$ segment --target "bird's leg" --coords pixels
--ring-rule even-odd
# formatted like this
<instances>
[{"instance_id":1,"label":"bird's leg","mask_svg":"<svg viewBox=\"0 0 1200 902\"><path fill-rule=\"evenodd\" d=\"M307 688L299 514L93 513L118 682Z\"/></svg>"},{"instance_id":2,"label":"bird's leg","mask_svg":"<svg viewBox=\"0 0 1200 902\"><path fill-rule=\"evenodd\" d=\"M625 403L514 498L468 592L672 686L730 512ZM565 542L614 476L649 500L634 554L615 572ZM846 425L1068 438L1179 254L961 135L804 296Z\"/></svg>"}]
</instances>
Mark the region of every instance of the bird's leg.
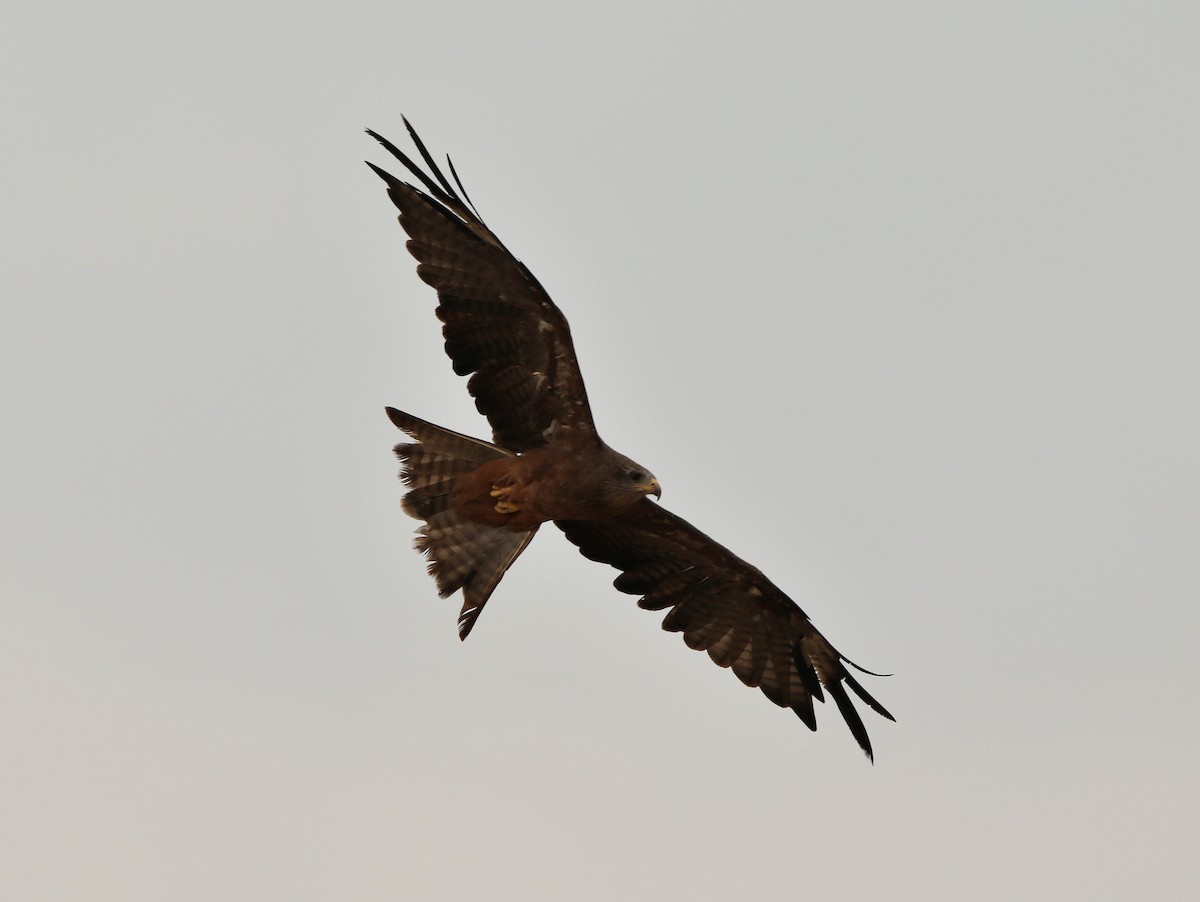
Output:
<instances>
[{"instance_id":1,"label":"bird's leg","mask_svg":"<svg viewBox=\"0 0 1200 902\"><path fill-rule=\"evenodd\" d=\"M518 506L506 500L512 490L512 486L494 486L490 492L490 496L496 499L495 510L502 514L509 514L514 513L520 510Z\"/></svg>"}]
</instances>

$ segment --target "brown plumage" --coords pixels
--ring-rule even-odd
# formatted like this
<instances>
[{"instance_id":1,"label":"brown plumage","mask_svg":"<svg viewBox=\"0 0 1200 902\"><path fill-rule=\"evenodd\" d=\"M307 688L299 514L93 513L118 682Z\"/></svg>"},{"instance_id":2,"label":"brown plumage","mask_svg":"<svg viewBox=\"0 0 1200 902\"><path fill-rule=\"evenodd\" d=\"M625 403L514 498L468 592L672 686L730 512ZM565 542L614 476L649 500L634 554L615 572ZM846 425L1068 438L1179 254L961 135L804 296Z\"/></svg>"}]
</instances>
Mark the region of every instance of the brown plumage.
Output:
<instances>
[{"instance_id":1,"label":"brown plumage","mask_svg":"<svg viewBox=\"0 0 1200 902\"><path fill-rule=\"evenodd\" d=\"M404 122L427 171L383 137L369 131L421 184L423 191L368 163L387 185L421 278L437 291L446 352L492 427L493 442L472 439L388 407L392 422L416 441L396 446L408 492L403 501L405 512L424 521L415 544L426 554L441 595L464 592L458 632L465 639L495 587L544 522L553 521L585 556L623 571L613 584L622 592L640 596L639 607L667 611L662 628L683 634L684 641L762 692L775 704L793 710L810 729L817 729L813 701L829 693L865 754L873 758L871 743L846 687L883 717L894 719L849 672L849 662L825 639L799 607L758 570L645 496L660 496L659 484L649 471L605 445L595 428L566 320L533 275L504 246L478 216L450 163L451 185L406 120Z\"/></svg>"}]
</instances>

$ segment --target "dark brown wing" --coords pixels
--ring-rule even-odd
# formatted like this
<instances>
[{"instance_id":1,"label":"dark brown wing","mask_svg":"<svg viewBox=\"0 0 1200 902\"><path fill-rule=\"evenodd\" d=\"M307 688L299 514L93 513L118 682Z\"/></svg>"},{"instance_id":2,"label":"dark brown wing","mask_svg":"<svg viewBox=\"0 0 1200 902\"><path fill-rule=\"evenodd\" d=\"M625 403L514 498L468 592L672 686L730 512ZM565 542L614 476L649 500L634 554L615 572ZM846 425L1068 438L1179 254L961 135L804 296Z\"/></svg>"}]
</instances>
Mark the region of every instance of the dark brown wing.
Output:
<instances>
[{"instance_id":1,"label":"dark brown wing","mask_svg":"<svg viewBox=\"0 0 1200 902\"><path fill-rule=\"evenodd\" d=\"M471 375L468 386L479 411L489 419L496 444L519 453L546 444L558 433L576 439L595 436L595 430L566 319L531 273L503 245L476 214L450 163L458 191L444 176L406 119L405 125L428 169L428 174L389 141L368 130L426 188L425 192L368 163L388 185L388 193L400 212L399 221L410 237L406 247L419 262L418 275L437 290L440 303L436 311L443 324L445 347L457 375Z\"/></svg>"},{"instance_id":2,"label":"dark brown wing","mask_svg":"<svg viewBox=\"0 0 1200 902\"><path fill-rule=\"evenodd\" d=\"M640 596L639 606L653 611L670 609L663 622L663 629L681 633L690 648L706 650L716 664L731 668L746 685L759 688L774 704L792 709L811 730L817 729L812 698L824 701L822 687L832 696L848 726L867 756L873 760L872 746L859 714L844 689L848 686L868 706L891 721L895 719L858 682L844 665L852 664L833 648L798 606L758 570L686 522L645 498L626 514L604 521L555 521L587 558L612 565L623 572L613 583L619 591Z\"/></svg>"}]
</instances>

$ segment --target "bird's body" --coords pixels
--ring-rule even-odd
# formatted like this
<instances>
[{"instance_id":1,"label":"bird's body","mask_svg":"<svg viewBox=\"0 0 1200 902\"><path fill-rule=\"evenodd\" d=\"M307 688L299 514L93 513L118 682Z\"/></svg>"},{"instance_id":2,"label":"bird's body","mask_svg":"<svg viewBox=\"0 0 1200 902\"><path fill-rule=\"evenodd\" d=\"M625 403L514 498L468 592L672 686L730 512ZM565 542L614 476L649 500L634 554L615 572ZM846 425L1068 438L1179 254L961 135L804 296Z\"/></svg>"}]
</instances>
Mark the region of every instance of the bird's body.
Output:
<instances>
[{"instance_id":1,"label":"bird's body","mask_svg":"<svg viewBox=\"0 0 1200 902\"><path fill-rule=\"evenodd\" d=\"M589 520L606 519L621 513L644 496L658 491L652 476L645 480L628 479L630 491L617 493L611 498L604 490L606 469L617 465L608 448L585 447L565 453L558 447L533 448L517 456L487 462L456 480L453 494L454 509L472 521L513 531L526 531L553 520Z\"/></svg>"},{"instance_id":2,"label":"bird's body","mask_svg":"<svg viewBox=\"0 0 1200 902\"><path fill-rule=\"evenodd\" d=\"M407 513L423 521L416 544L428 557L441 594L464 593L458 634L467 636L498 583L544 522L553 522L585 556L622 570L614 584L619 591L640 596L639 607L666 611L663 628L681 633L689 647L706 650L712 659L816 729L813 701L829 692L863 750L871 757L871 743L845 687L882 716L892 719L846 668L850 663L831 646L798 606L754 567L647 497L661 495L658 480L645 468L604 444L595 428L566 319L528 269L514 257L480 219L460 186L455 190L408 125L428 173L387 140L370 131L427 190L421 190L374 166L398 209L420 277L437 290L446 351L493 430L492 442L468 437L388 407L393 423L415 440L395 447L409 491L402 504Z\"/></svg>"}]
</instances>

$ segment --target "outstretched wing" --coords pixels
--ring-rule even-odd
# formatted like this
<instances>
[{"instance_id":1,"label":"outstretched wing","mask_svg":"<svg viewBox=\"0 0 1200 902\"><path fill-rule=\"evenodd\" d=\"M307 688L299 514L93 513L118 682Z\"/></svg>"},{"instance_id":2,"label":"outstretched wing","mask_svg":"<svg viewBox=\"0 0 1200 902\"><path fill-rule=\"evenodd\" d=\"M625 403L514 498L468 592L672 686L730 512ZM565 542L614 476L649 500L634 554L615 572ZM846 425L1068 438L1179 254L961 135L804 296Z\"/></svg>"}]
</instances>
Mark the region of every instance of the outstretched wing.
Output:
<instances>
[{"instance_id":1,"label":"outstretched wing","mask_svg":"<svg viewBox=\"0 0 1200 902\"><path fill-rule=\"evenodd\" d=\"M859 683L845 665L855 666L841 655L812 624L802 610L758 570L686 522L645 498L626 514L604 521L555 521L584 556L624 571L613 583L620 592L640 596L639 607L651 610L669 610L663 622L663 629L680 633L691 648L706 650L717 665L730 668L747 686L758 687L774 704L792 709L811 730L817 729L812 698L824 701L822 686L835 701L850 730L867 756L873 759L872 745L858 712L846 692L846 686L873 710L890 720L895 720Z\"/></svg>"},{"instance_id":2,"label":"outstretched wing","mask_svg":"<svg viewBox=\"0 0 1200 902\"><path fill-rule=\"evenodd\" d=\"M424 186L425 192L368 163L387 184L389 196L400 211L399 221L409 236L408 250L419 261L418 276L437 290L446 351L457 374L471 376L467 385L479 411L489 419L496 444L519 453L548 443L560 431L578 438L596 434L566 319L528 269L509 252L475 212L450 163L457 189L447 180L407 120L403 120L428 170L428 174L388 140L368 130Z\"/></svg>"}]
</instances>

